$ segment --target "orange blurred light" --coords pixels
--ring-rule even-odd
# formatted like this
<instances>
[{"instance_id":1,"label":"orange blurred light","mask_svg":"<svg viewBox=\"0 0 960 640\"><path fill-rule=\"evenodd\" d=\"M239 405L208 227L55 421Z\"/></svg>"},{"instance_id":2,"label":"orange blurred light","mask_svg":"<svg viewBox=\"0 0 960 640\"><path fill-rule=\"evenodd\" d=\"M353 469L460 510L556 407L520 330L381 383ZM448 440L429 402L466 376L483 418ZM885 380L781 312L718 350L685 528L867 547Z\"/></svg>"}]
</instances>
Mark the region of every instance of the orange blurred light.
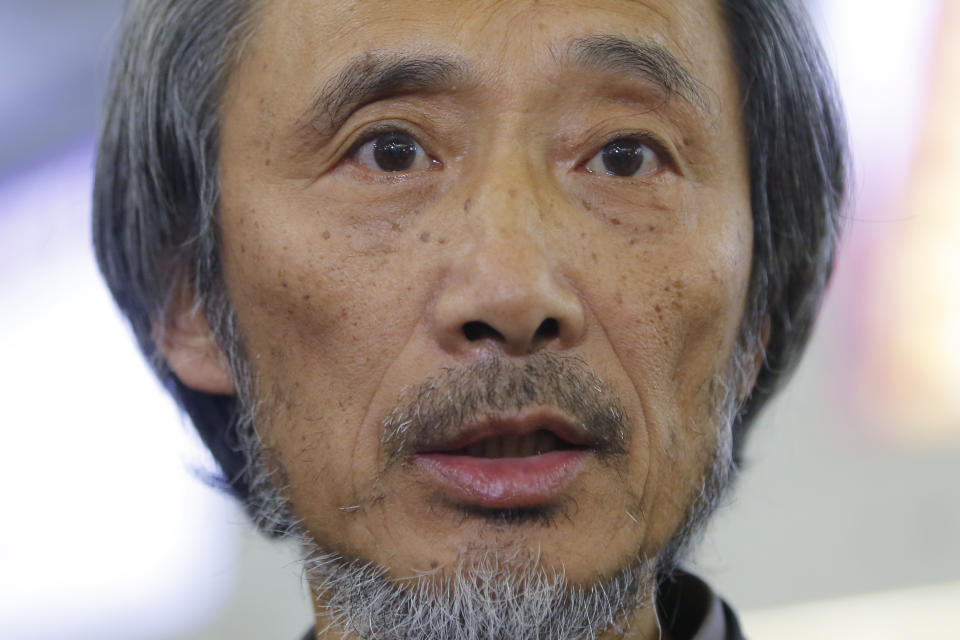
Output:
<instances>
[{"instance_id":1,"label":"orange blurred light","mask_svg":"<svg viewBox=\"0 0 960 640\"><path fill-rule=\"evenodd\" d=\"M873 356L869 402L879 421L889 427L896 440L920 444L960 438L960 3L947 0L941 4L941 17L928 100L898 230L877 263L886 286L874 301L872 312L879 325Z\"/></svg>"}]
</instances>

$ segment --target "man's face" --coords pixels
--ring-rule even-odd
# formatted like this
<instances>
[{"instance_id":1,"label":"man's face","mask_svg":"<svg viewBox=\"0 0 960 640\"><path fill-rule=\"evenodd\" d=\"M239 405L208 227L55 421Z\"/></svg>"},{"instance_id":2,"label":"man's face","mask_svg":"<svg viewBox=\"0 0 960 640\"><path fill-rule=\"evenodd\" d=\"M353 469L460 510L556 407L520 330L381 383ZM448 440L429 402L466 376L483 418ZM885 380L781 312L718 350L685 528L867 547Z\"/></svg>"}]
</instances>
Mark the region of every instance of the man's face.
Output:
<instances>
[{"instance_id":1,"label":"man's face","mask_svg":"<svg viewBox=\"0 0 960 640\"><path fill-rule=\"evenodd\" d=\"M694 500L716 445L716 378L727 369L744 306L752 243L748 182L737 86L718 7L708 0L525 2L275 0L262 3L256 32L230 80L223 109L221 225L225 279L261 403L257 426L271 465L304 527L323 547L379 564L397 578L453 567L473 554L502 550L529 551L545 569L562 568L572 583L587 584L643 555L654 556L674 532ZM546 375L532 395L497 388L498 380L520 381ZM440 426L414 419L438 403L445 417ZM450 411L464 401L463 387L479 398L476 411ZM623 415L605 426L591 421L604 412ZM483 394L509 398L505 406L492 406Z\"/></svg>"}]
</instances>

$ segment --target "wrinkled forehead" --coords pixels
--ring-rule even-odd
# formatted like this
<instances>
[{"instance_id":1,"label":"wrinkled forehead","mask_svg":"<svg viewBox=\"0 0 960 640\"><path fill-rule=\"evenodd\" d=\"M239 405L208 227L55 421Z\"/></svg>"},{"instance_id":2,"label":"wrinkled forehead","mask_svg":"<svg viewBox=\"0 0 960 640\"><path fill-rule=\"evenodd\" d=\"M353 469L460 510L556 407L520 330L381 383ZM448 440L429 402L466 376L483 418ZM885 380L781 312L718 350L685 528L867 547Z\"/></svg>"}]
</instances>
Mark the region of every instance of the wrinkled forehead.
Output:
<instances>
[{"instance_id":1,"label":"wrinkled forehead","mask_svg":"<svg viewBox=\"0 0 960 640\"><path fill-rule=\"evenodd\" d=\"M481 45L490 59L499 59L527 51L532 53L539 44L570 35L586 35L597 29L608 30L613 27L624 36L656 40L694 59L696 52L717 44L707 37L711 31L720 37L720 6L715 0L564 0L549 2L529 0L400 0L259 0L260 34L274 42L283 37L287 46L317 51L375 47L387 44L422 44L426 46L457 43L465 47Z\"/></svg>"},{"instance_id":2,"label":"wrinkled forehead","mask_svg":"<svg viewBox=\"0 0 960 640\"><path fill-rule=\"evenodd\" d=\"M454 63L458 81L475 81L493 91L507 87L530 87L539 82L561 83L567 63L589 60L591 51L583 43L631 43L636 48L613 47L592 62L609 63L606 70L642 71L641 66L629 62L638 49L650 54L642 64L658 60L665 64L647 79L656 83L668 79L683 90L677 93L709 114L709 105L737 88L719 4L714 0L608 0L537 2L530 0L385 0L262 0L259 6L257 27L239 70L245 84L287 102L309 103L325 83L356 70L367 56L386 54Z\"/></svg>"}]
</instances>

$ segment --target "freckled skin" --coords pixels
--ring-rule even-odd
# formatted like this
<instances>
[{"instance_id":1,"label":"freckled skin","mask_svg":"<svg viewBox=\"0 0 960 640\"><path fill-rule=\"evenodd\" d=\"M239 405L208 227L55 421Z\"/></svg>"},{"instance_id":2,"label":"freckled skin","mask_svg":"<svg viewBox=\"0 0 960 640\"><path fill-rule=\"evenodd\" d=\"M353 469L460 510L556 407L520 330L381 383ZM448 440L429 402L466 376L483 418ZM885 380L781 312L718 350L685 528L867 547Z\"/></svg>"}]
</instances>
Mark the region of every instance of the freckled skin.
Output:
<instances>
[{"instance_id":1,"label":"freckled skin","mask_svg":"<svg viewBox=\"0 0 960 640\"><path fill-rule=\"evenodd\" d=\"M289 497L307 529L326 546L383 564L397 577L453 564L464 549L518 545L538 550L545 567L564 565L571 581L586 583L621 566L638 549L654 555L678 526L713 446L707 382L729 359L744 304L752 239L746 161L735 78L716 5L708 0L629 2L462 2L455 0L379 2L265 1L257 31L226 91L221 147L223 256L226 282L260 387L267 423L259 425L265 445L289 476ZM572 483L565 498L573 507L552 526L496 526L440 504L428 482L400 467L381 473L380 426L403 388L497 348L513 359L530 353L529 337L545 317L558 320L559 334L543 348L578 356L616 389L634 421L629 456L619 471L595 463ZM479 71L479 84L441 95L409 96L368 105L354 114L328 144L305 158L289 138L305 108L346 59L371 49L410 50L456 54ZM612 79L557 67L549 47L592 33L654 39L676 55L716 101L715 116L707 121L670 105L651 112L603 95ZM366 127L384 121L406 123L437 163L429 169L385 181L347 154ZM583 168L613 131L652 131L673 151L655 175L628 179L590 173ZM505 343L468 343L460 327L471 320L487 322L505 334ZM632 626L642 638L654 622L647 611Z\"/></svg>"}]
</instances>

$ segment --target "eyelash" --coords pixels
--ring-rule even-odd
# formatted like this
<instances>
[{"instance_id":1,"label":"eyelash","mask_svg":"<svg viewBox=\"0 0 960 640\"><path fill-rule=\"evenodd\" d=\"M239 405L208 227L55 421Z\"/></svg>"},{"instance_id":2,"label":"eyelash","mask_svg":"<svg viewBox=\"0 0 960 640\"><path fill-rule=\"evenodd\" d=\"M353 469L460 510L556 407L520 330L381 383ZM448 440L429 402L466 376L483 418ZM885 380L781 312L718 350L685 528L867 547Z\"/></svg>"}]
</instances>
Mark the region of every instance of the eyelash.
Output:
<instances>
[{"instance_id":1,"label":"eyelash","mask_svg":"<svg viewBox=\"0 0 960 640\"><path fill-rule=\"evenodd\" d=\"M352 144L347 154L348 156L354 153L365 144L375 139L380 136L391 133L398 133L407 135L416 140L418 136L399 125L391 123L381 123L372 126L362 132L356 140Z\"/></svg>"},{"instance_id":2,"label":"eyelash","mask_svg":"<svg viewBox=\"0 0 960 640\"><path fill-rule=\"evenodd\" d=\"M675 161L665 145L654 135L646 131L622 131L610 135L585 158L576 165L578 169L586 170L586 165L603 152L606 147L612 143L621 140L631 140L639 143L646 147L653 153L660 165L651 175L658 173L664 168L675 166ZM436 159L427 149L420 140L420 136L403 126L396 123L382 123L372 126L360 134L343 157L354 162L360 150L368 143L384 135L394 133L408 136L416 143L431 162L438 163ZM609 174L597 174L622 179L629 176L613 176ZM396 176L407 175L407 172L397 172Z\"/></svg>"},{"instance_id":3,"label":"eyelash","mask_svg":"<svg viewBox=\"0 0 960 640\"><path fill-rule=\"evenodd\" d=\"M620 140L630 140L638 142L649 149L655 156L661 165L655 173L659 173L664 168L676 167L676 163L667 146L653 134L647 131L620 131L608 136L587 155L577 166L585 169L587 164L603 151L608 145Z\"/></svg>"},{"instance_id":4,"label":"eyelash","mask_svg":"<svg viewBox=\"0 0 960 640\"><path fill-rule=\"evenodd\" d=\"M381 136L392 133L401 134L409 137L417 143L423 151L431 160L436 161L433 155L428 152L426 146L421 141L422 136L397 123L379 123L372 126L361 133L357 139L353 142L343 158L354 159L359 150L365 145Z\"/></svg>"}]
</instances>

